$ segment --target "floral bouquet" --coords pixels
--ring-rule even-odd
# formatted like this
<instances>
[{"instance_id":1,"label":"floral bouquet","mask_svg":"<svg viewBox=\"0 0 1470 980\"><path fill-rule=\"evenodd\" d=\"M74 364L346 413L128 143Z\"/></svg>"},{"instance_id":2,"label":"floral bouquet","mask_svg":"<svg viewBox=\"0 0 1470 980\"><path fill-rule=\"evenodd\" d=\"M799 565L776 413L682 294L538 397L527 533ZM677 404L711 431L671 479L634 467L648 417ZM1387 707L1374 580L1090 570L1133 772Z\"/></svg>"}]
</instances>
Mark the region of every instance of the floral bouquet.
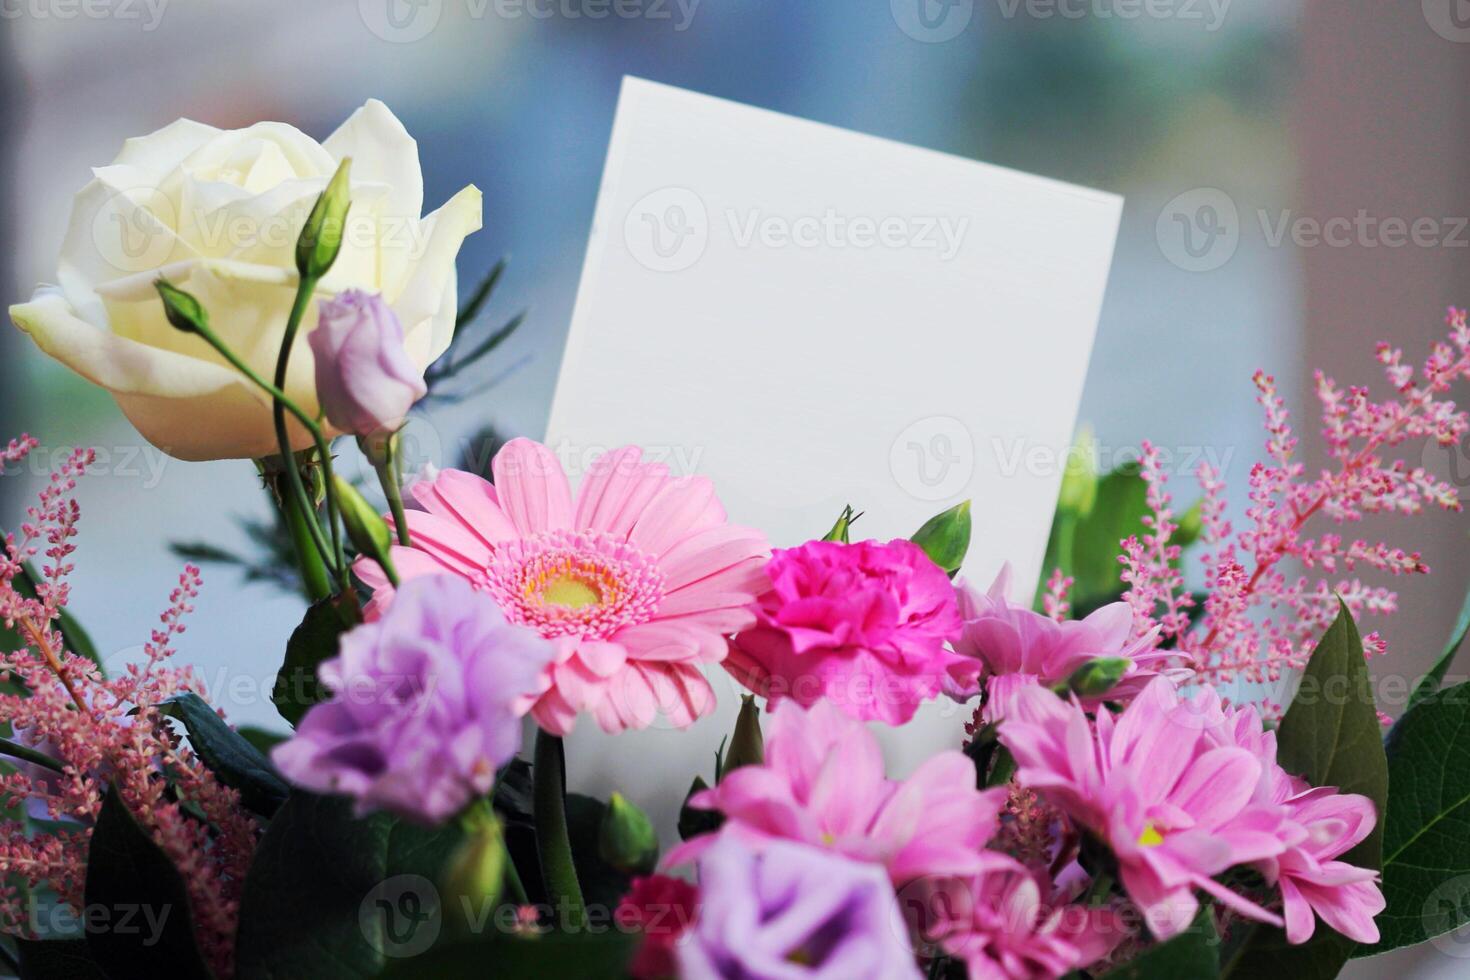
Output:
<instances>
[{"instance_id":1,"label":"floral bouquet","mask_svg":"<svg viewBox=\"0 0 1470 980\"><path fill-rule=\"evenodd\" d=\"M175 651L202 576L186 565L139 662L107 674L67 600L79 515L73 493L95 456L72 452L8 536L0 560L3 958L21 978L551 977L784 978L1332 977L1354 958L1447 938L1470 920L1470 686L1444 686L1470 611L1396 723L1376 709L1366 661L1386 652L1355 620L1394 611L1395 593L1352 576L1424 574L1419 556L1337 531L1367 515L1460 508L1452 487L1394 456L1406 443L1459 441L1470 420L1447 396L1470 372L1470 327L1458 309L1421 366L1382 344L1387 397L1317 376L1328 468L1309 474L1271 376L1254 378L1268 433L1241 527L1230 525L1221 474L1202 467L1198 503L1176 512L1157 451L1145 443L1138 464L1101 475L1079 462L1064 477L1044 583L955 580L971 543L967 501L928 519L908 540L864 540L851 508L819 539L773 550L760 530L730 523L708 478L676 477L629 445L600 456L574 490L553 452L525 438L505 442L485 473L443 468L403 482L399 430L431 388L492 350L518 320L461 350L500 268L459 308L454 257L481 217L473 187L425 218L416 144L383 105L371 101L322 145L279 123L229 133L183 121L127 145L78 196L57 280L10 314L41 349L108 390L144 437L180 459L254 458L278 519L262 531L311 603L282 656L272 696L290 737L231 727ZM710 771L669 775L688 790L674 843L630 799L568 793L563 738L578 723L603 729L687 728L713 709L719 670L750 691ZM934 698L965 706L951 747L899 779L886 771L871 724L900 728ZM349 436L378 474L385 515L333 466ZM23 435L4 446L0 464L18 464L38 443Z\"/></svg>"}]
</instances>

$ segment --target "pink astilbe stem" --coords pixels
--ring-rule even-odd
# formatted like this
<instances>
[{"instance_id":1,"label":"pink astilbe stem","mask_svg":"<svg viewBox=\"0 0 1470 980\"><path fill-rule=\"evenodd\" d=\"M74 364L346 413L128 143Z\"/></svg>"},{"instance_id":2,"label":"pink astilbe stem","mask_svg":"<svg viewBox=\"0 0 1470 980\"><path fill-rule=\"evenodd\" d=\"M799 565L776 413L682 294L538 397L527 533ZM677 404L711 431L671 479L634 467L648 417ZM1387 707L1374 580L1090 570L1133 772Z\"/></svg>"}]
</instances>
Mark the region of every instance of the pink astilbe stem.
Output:
<instances>
[{"instance_id":1,"label":"pink astilbe stem","mask_svg":"<svg viewBox=\"0 0 1470 980\"><path fill-rule=\"evenodd\" d=\"M22 536L7 535L0 558L0 620L18 632L26 646L0 653L0 675L21 692L0 694L0 720L9 724L16 738L56 760L60 773L26 762L0 778L0 801L44 817L61 828L42 831L25 818L6 820L0 833L0 929L23 936L34 933L20 885L50 887L72 910L81 910L90 835L109 785L177 868L190 894L190 911L197 938L216 975L230 976L239 895L255 844L258 827L241 806L238 792L221 784L186 745L156 706L181 691L204 694L189 670L166 664L200 587L199 569L187 565L145 649L145 662L129 666L122 676L106 680L93 662L66 648L58 620L66 603L79 510L71 491L96 456L85 448L71 453L49 480L20 529ZM27 562L39 554L45 557L31 598L16 586ZM24 437L0 451L0 470L23 459L36 442ZM204 819L185 813L180 801L187 801Z\"/></svg>"},{"instance_id":2,"label":"pink astilbe stem","mask_svg":"<svg viewBox=\"0 0 1470 980\"><path fill-rule=\"evenodd\" d=\"M1204 496L1201 507L1207 592L1200 627L1190 630L1187 611L1194 602L1182 589L1178 546L1168 543L1175 527L1156 452L1145 444L1142 473L1149 486L1149 534L1123 542L1123 576L1138 632L1157 625L1203 679L1219 682L1237 678L1266 683L1304 665L1313 643L1334 617L1339 596L1356 615L1394 612L1398 603L1395 592L1354 579L1289 577L1283 567L1290 562L1330 576L1362 567L1395 576L1428 572L1418 553L1329 532L1309 535L1306 526L1320 514L1340 524L1355 522L1372 513L1417 514L1429 506L1458 511L1461 506L1454 488L1419 466L1384 458L1382 452L1418 438L1452 446L1470 430L1470 417L1443 396L1455 382L1470 377L1470 334L1464 310L1450 309L1448 339L1435 344L1419 370L1404 363L1402 351L1380 343L1376 355L1395 391L1391 400L1373 401L1366 386L1343 389L1320 371L1315 376L1327 452L1336 465L1311 479L1295 456L1298 442L1273 377L1259 371L1254 378L1265 417L1267 458L1250 470L1247 527L1235 533L1224 516L1224 485L1217 471L1204 465L1197 474ZM1375 633L1371 652L1381 654L1384 645Z\"/></svg>"}]
</instances>

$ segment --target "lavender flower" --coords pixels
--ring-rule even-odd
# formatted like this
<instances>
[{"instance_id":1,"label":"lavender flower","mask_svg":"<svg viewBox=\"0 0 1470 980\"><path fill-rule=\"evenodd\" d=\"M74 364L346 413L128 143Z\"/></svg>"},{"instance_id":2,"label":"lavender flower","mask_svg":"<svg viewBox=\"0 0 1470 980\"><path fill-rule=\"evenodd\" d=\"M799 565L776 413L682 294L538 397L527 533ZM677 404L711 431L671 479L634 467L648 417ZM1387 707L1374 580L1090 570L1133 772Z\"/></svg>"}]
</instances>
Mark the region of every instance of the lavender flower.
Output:
<instances>
[{"instance_id":1,"label":"lavender flower","mask_svg":"<svg viewBox=\"0 0 1470 980\"><path fill-rule=\"evenodd\" d=\"M755 851L750 845L728 837L710 848L699 861L701 906L696 921L677 948L681 980L795 980L808 977L838 980L900 980L919 976L891 884L881 866L857 862L828 851L786 841L765 842Z\"/></svg>"},{"instance_id":2,"label":"lavender flower","mask_svg":"<svg viewBox=\"0 0 1470 980\"><path fill-rule=\"evenodd\" d=\"M458 577L426 576L406 581L380 620L357 627L342 637L339 656L322 664L317 673L334 698L309 709L291 740L274 749L273 762L294 783L315 791L354 796L359 815L381 808L422 823L441 823L490 789L497 769L515 755L521 744L520 716L543 685L544 670L553 657L553 646L529 629L508 624L495 602Z\"/></svg>"},{"instance_id":3,"label":"lavender flower","mask_svg":"<svg viewBox=\"0 0 1470 980\"><path fill-rule=\"evenodd\" d=\"M363 436L381 435L399 428L411 407L427 393L422 371L407 353L404 330L397 316L380 295L349 289L319 304L319 324L308 336L315 360L317 396L331 424L340 431Z\"/></svg>"}]
</instances>

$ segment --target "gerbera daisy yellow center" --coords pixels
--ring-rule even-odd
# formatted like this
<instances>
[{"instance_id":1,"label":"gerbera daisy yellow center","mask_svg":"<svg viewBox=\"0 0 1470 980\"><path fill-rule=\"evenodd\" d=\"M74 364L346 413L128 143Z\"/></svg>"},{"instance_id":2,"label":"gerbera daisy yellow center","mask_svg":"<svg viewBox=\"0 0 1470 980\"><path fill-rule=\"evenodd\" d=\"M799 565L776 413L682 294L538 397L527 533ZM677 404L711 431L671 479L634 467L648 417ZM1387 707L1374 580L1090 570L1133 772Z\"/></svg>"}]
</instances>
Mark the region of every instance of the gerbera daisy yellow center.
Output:
<instances>
[{"instance_id":1,"label":"gerbera daisy yellow center","mask_svg":"<svg viewBox=\"0 0 1470 980\"><path fill-rule=\"evenodd\" d=\"M498 547L480 583L495 596L510 620L537 629L544 637L575 636L590 639L604 639L620 629L649 621L663 596L664 578L655 560L626 541L599 532L550 531Z\"/></svg>"},{"instance_id":2,"label":"gerbera daisy yellow center","mask_svg":"<svg viewBox=\"0 0 1470 980\"><path fill-rule=\"evenodd\" d=\"M1158 846L1164 842L1164 835L1151 823L1147 823L1137 839L1137 843L1141 846L1149 847Z\"/></svg>"}]
</instances>

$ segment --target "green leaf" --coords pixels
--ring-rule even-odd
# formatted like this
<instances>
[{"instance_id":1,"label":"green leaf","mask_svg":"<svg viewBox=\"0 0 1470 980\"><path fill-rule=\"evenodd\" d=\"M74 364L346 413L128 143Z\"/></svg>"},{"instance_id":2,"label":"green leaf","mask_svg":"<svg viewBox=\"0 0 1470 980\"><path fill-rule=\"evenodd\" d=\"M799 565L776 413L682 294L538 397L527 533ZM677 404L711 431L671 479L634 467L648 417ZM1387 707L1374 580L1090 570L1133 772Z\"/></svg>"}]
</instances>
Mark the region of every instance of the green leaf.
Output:
<instances>
[{"instance_id":1,"label":"green leaf","mask_svg":"<svg viewBox=\"0 0 1470 980\"><path fill-rule=\"evenodd\" d=\"M294 727L311 706L327 699L327 692L317 679L316 670L320 663L337 655L339 637L356 623L356 617L342 609L338 599L334 597L316 602L309 607L302 622L289 639L284 661L276 678L271 697L279 713Z\"/></svg>"},{"instance_id":2,"label":"green leaf","mask_svg":"<svg viewBox=\"0 0 1470 980\"><path fill-rule=\"evenodd\" d=\"M580 980L620 980L627 975L626 970L638 940L637 936L604 926L604 931L573 934L552 933L532 938L504 936L492 940L444 945L421 956L395 962L384 975L384 980L421 980L432 977L436 980L481 980L486 977L526 980L533 978L576 978Z\"/></svg>"},{"instance_id":3,"label":"green leaf","mask_svg":"<svg viewBox=\"0 0 1470 980\"><path fill-rule=\"evenodd\" d=\"M1312 786L1334 786L1341 792L1362 794L1371 800L1380 816L1385 812L1388 792L1388 765L1370 677L1357 626L1345 605L1340 604L1339 615L1316 647L1291 704L1278 729L1278 761L1283 768L1306 779ZM1341 859L1363 867L1380 868L1382 855L1382 819L1371 835Z\"/></svg>"},{"instance_id":4,"label":"green leaf","mask_svg":"<svg viewBox=\"0 0 1470 980\"><path fill-rule=\"evenodd\" d=\"M1439 689L1466 636L1470 631L1470 591L1467 591L1450 637L1437 661L1415 687L1408 702L1407 709L1411 709L1422 701L1431 696Z\"/></svg>"},{"instance_id":5,"label":"green leaf","mask_svg":"<svg viewBox=\"0 0 1470 980\"><path fill-rule=\"evenodd\" d=\"M601 828L609 807L604 802L582 794L568 793L566 797L566 810L568 830L574 864L586 908L614 910L631 884L631 876L610 864L602 855L600 844Z\"/></svg>"},{"instance_id":6,"label":"green leaf","mask_svg":"<svg viewBox=\"0 0 1470 980\"><path fill-rule=\"evenodd\" d=\"M1470 687L1470 682L1439 692L1409 710L1394 729L1388 745L1390 775L1387 823L1384 836L1383 889L1388 904L1377 920L1382 938L1376 946L1359 948L1356 955L1365 956L1427 941L1457 929L1470 920Z\"/></svg>"},{"instance_id":7,"label":"green leaf","mask_svg":"<svg viewBox=\"0 0 1470 980\"><path fill-rule=\"evenodd\" d=\"M465 836L456 822L434 830L408 824L382 813L355 820L350 800L295 791L277 813L258 846L243 887L236 955L239 980L350 980L377 976L393 958L426 952L438 938L444 922L436 882Z\"/></svg>"},{"instance_id":8,"label":"green leaf","mask_svg":"<svg viewBox=\"0 0 1470 980\"><path fill-rule=\"evenodd\" d=\"M224 784L240 791L243 804L253 812L267 816L274 813L289 795L289 787L275 770L266 756L243 736L226 724L216 711L197 694L185 692L158 705L164 713L181 721L188 732L190 743L202 761Z\"/></svg>"},{"instance_id":9,"label":"green leaf","mask_svg":"<svg viewBox=\"0 0 1470 980\"><path fill-rule=\"evenodd\" d=\"M109 980L93 957L86 941L82 939L64 940L31 940L16 938L15 942L20 965L19 974L20 980Z\"/></svg>"},{"instance_id":10,"label":"green leaf","mask_svg":"<svg viewBox=\"0 0 1470 980\"><path fill-rule=\"evenodd\" d=\"M677 829L681 839L687 841L695 837L714 832L720 829L724 822L724 818L721 812L694 807L688 802L690 797L709 788L708 783L700 776L695 776L680 811L677 823Z\"/></svg>"},{"instance_id":11,"label":"green leaf","mask_svg":"<svg viewBox=\"0 0 1470 980\"><path fill-rule=\"evenodd\" d=\"M1389 772L1368 671L1357 627L1345 605L1340 605L1339 615L1314 650L1297 692L1277 732L1279 764L1287 771L1301 776L1314 786L1335 786L1342 792L1368 796L1380 817L1372 833L1340 860L1377 871L1382 865L1384 814L1387 808ZM1290 976L1295 980L1326 980L1337 975L1356 945L1319 921L1311 941L1295 946L1288 943L1282 929L1260 925L1251 928L1229 959L1222 976L1252 977L1266 975Z\"/></svg>"},{"instance_id":12,"label":"green leaf","mask_svg":"<svg viewBox=\"0 0 1470 980\"><path fill-rule=\"evenodd\" d=\"M1188 929L1166 941L1150 948L1129 962L1102 975L1103 980L1191 980L1217 977L1219 970L1219 938L1215 928L1210 906L1205 905Z\"/></svg>"},{"instance_id":13,"label":"green leaf","mask_svg":"<svg viewBox=\"0 0 1470 980\"><path fill-rule=\"evenodd\" d=\"M257 726L243 725L236 729L239 735L256 748L260 752L268 757L271 750L276 746L287 740L289 736L267 730Z\"/></svg>"},{"instance_id":14,"label":"green leaf","mask_svg":"<svg viewBox=\"0 0 1470 980\"><path fill-rule=\"evenodd\" d=\"M1053 569L1059 568L1074 580L1070 593L1072 604L1080 611L1116 599L1123 589L1118 558L1121 541L1129 536L1148 533L1142 519L1149 511L1146 498L1147 489L1136 463L1130 463L1113 470L1097 482L1095 499L1086 514L1064 507L1058 509L1053 525L1037 594L1038 603L1045 590L1045 581Z\"/></svg>"},{"instance_id":15,"label":"green leaf","mask_svg":"<svg viewBox=\"0 0 1470 980\"><path fill-rule=\"evenodd\" d=\"M203 960L194 935L187 891L178 870L135 820L114 789L109 788L90 839L84 890L87 913L84 919L88 949L105 973L116 980L127 978L207 978L211 975Z\"/></svg>"}]
</instances>

